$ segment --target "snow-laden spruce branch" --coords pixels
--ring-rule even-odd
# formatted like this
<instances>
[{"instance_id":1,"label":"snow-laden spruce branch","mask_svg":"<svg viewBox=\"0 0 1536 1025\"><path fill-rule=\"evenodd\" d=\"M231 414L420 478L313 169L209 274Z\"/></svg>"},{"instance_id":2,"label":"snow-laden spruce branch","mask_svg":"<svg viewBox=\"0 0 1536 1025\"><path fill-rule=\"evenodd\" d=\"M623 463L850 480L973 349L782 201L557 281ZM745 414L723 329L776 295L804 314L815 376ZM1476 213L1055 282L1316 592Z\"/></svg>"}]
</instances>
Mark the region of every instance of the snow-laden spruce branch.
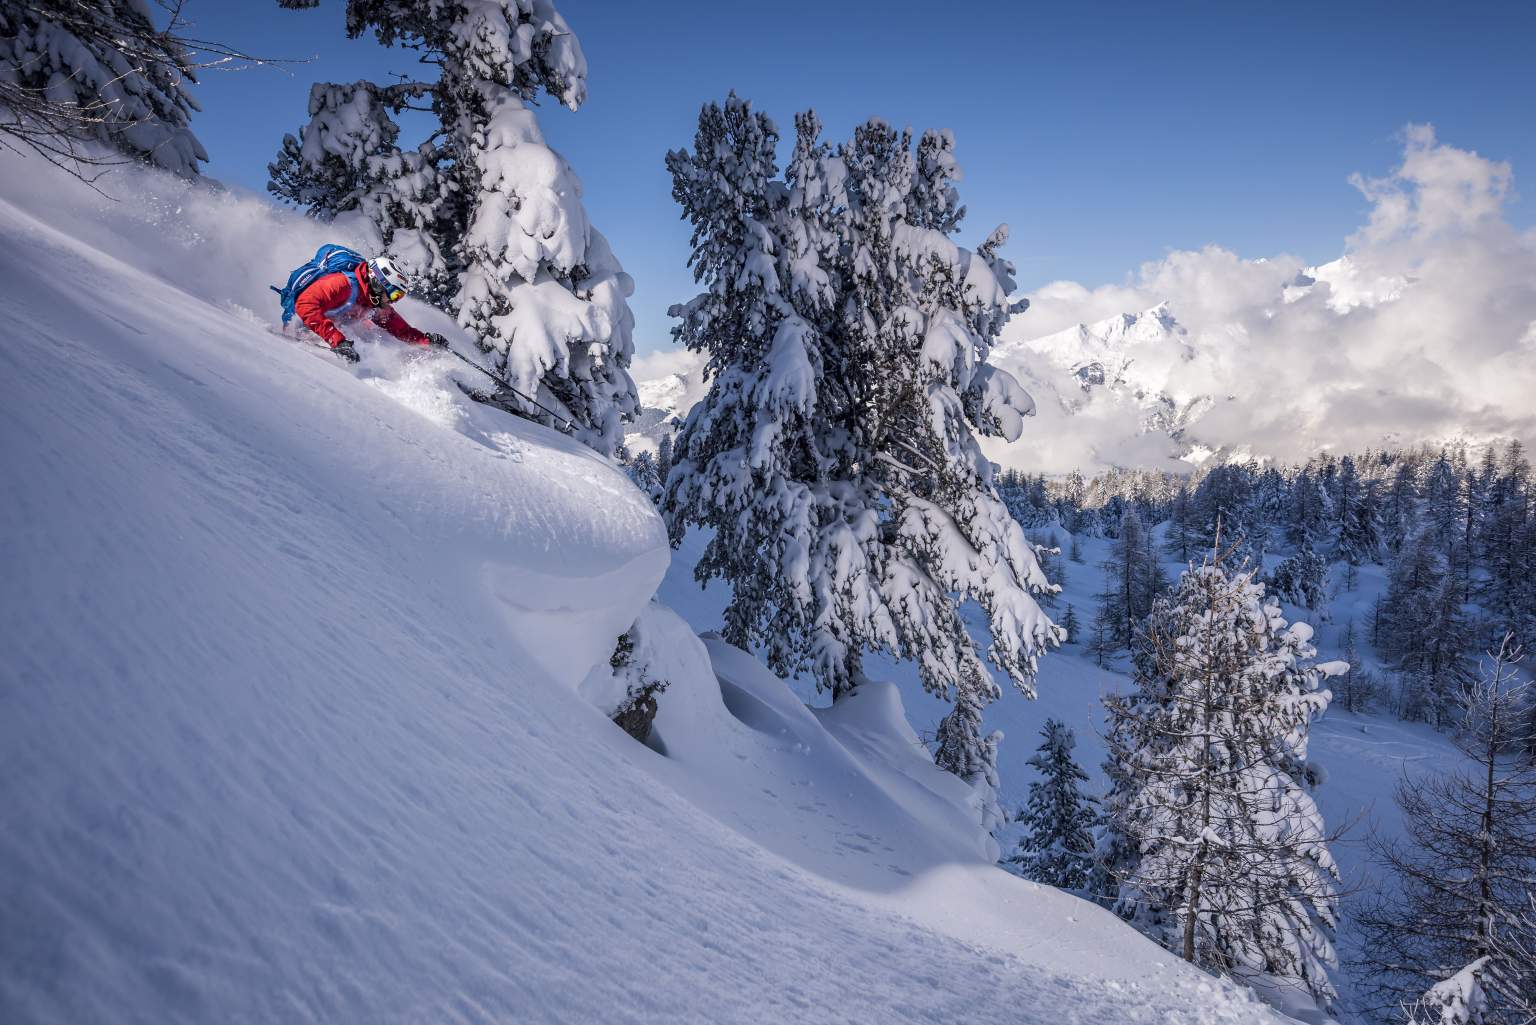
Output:
<instances>
[{"instance_id":1,"label":"snow-laden spruce branch","mask_svg":"<svg viewBox=\"0 0 1536 1025\"><path fill-rule=\"evenodd\" d=\"M287 64L292 60L258 57L230 45L189 35L185 0L156 0L157 12L138 0L39 0L0 7L0 147L29 150L83 180L93 181L113 166L137 160L191 178L208 156L190 129L190 118L199 108L190 91L199 72Z\"/></svg>"}]
</instances>

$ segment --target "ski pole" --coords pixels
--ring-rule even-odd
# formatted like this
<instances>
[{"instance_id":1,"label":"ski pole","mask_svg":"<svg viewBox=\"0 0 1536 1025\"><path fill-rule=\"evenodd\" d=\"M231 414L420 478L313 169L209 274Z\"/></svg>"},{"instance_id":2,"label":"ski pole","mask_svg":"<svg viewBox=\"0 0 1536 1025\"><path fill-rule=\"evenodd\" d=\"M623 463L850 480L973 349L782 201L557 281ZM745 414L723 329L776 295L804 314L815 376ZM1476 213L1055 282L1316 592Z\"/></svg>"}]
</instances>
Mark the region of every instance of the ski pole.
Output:
<instances>
[{"instance_id":1,"label":"ski pole","mask_svg":"<svg viewBox=\"0 0 1536 1025\"><path fill-rule=\"evenodd\" d=\"M541 403L512 386L505 380L451 347L447 350L465 363L488 377L499 385L526 402L538 408L573 431L577 429L577 424L550 409Z\"/></svg>"}]
</instances>

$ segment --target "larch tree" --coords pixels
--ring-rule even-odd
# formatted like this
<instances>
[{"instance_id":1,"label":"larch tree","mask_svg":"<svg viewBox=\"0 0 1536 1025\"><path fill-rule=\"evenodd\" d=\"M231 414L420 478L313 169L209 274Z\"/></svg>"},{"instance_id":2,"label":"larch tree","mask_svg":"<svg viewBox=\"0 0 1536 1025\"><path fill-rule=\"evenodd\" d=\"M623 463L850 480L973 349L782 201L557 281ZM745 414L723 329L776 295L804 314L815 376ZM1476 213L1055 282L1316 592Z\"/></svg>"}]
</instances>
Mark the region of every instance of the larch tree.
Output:
<instances>
[{"instance_id":1,"label":"larch tree","mask_svg":"<svg viewBox=\"0 0 1536 1025\"><path fill-rule=\"evenodd\" d=\"M1531 684L1515 672L1521 654L1510 636L1485 662L1481 677L1460 689L1461 730L1456 740L1471 766L1403 779L1395 796L1406 826L1403 839L1377 836L1372 844L1377 860L1397 882L1393 891L1355 915L1365 941L1359 974L1378 1009L1391 1009L1411 999L1461 965L1487 958L1481 981L1488 997L1487 1020L1491 1025L1525 1025L1536 1013L1536 914L1532 914L1536 875L1536 768L1526 756L1530 720L1521 713Z\"/></svg>"},{"instance_id":2,"label":"larch tree","mask_svg":"<svg viewBox=\"0 0 1536 1025\"><path fill-rule=\"evenodd\" d=\"M1202 545L1202 538L1196 518L1196 509L1187 482L1181 481L1172 501L1169 513L1169 528L1167 533L1166 550L1168 555L1182 564L1188 564Z\"/></svg>"},{"instance_id":3,"label":"larch tree","mask_svg":"<svg viewBox=\"0 0 1536 1025\"><path fill-rule=\"evenodd\" d=\"M569 164L543 137L531 105L542 92L575 110L585 100L587 63L576 36L550 0L495 0L466 4L419 0L347 0L347 32L352 38L370 32L381 44L414 50L436 75L387 85L319 83L312 89L308 124L285 141L271 168L270 190L324 219L356 211L375 244L409 270L421 297L451 312L487 354L506 385L489 398L514 413L552 424L569 421L582 441L609 455L622 443L621 421L637 412L638 402L628 368L633 352L632 282L586 214L579 180ZM397 116L406 109L432 114L434 129L418 147L401 148ZM278 0L286 8L314 7L320 0Z\"/></svg>"},{"instance_id":4,"label":"larch tree","mask_svg":"<svg viewBox=\"0 0 1536 1025\"><path fill-rule=\"evenodd\" d=\"M999 255L1001 228L973 252L950 241L960 220L952 137L926 132L914 149L910 137L872 119L836 148L820 140L820 121L810 112L796 117L796 140L786 174L777 175L774 123L735 95L703 107L693 148L668 154L674 194L693 230L691 263L703 292L673 309L675 339L705 356L709 389L678 431L663 508L675 542L692 526L713 531L695 576L731 582L724 636L739 647L758 646L779 674L808 673L837 700L859 686L863 656L873 650L915 662L925 688L956 701L939 732L945 765L976 782L988 755L978 710L999 694L989 665L1032 697L1037 658L1061 636L1036 599L1052 589L1022 528L999 499L977 434L1017 439L1033 404L1010 375L986 363L991 344L1013 311L1011 268ZM959 611L974 600L990 627L990 645L979 651Z\"/></svg>"},{"instance_id":5,"label":"larch tree","mask_svg":"<svg viewBox=\"0 0 1536 1025\"><path fill-rule=\"evenodd\" d=\"M1174 593L1159 600L1137 645L1133 692L1108 700L1108 849L1117 850L1118 911L1178 955L1216 971L1252 981L1259 976L1302 987L1325 1008L1332 1000L1338 872L1309 786L1316 773L1306 760L1309 725L1326 710L1331 694L1319 686L1323 678L1344 671L1342 663L1312 664L1311 628L1287 623L1249 571L1230 575L1216 563L1186 571Z\"/></svg>"},{"instance_id":6,"label":"larch tree","mask_svg":"<svg viewBox=\"0 0 1536 1025\"><path fill-rule=\"evenodd\" d=\"M1109 557L1102 565L1107 580L1099 597L1106 621L1110 626L1115 644L1122 649L1130 649L1141 623L1150 612L1156 597L1167 587L1151 534L1140 513L1133 507L1127 507L1120 521L1118 535L1112 542Z\"/></svg>"},{"instance_id":7,"label":"larch tree","mask_svg":"<svg viewBox=\"0 0 1536 1025\"><path fill-rule=\"evenodd\" d=\"M1462 602L1465 589L1464 579L1441 551L1441 540L1428 528L1402 546L1389 574L1388 588L1380 604L1374 641L1400 679L1399 716L1441 726L1450 723L1459 692L1473 670L1468 616Z\"/></svg>"}]
</instances>

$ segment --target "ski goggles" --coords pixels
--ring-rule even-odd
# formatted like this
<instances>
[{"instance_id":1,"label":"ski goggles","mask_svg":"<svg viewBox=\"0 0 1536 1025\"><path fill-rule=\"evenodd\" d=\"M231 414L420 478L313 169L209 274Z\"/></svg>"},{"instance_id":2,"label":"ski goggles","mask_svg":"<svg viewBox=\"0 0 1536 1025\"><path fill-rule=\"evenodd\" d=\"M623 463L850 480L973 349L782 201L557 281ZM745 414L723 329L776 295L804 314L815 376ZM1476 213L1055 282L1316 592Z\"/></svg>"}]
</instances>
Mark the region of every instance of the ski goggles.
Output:
<instances>
[{"instance_id":1,"label":"ski goggles","mask_svg":"<svg viewBox=\"0 0 1536 1025\"><path fill-rule=\"evenodd\" d=\"M375 272L370 276L368 291L370 300L375 306L397 302L407 294L405 290L397 284L389 281Z\"/></svg>"}]
</instances>

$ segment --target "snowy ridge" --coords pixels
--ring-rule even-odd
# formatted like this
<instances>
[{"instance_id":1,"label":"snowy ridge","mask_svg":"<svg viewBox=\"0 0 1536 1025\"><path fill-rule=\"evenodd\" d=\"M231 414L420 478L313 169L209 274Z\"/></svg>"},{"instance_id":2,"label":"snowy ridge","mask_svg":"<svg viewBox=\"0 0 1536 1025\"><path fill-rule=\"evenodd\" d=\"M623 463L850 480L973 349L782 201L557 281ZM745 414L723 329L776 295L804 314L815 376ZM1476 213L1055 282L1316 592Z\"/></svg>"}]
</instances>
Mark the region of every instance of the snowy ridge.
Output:
<instances>
[{"instance_id":1,"label":"snowy ridge","mask_svg":"<svg viewBox=\"0 0 1536 1025\"><path fill-rule=\"evenodd\" d=\"M365 339L358 371L266 332L267 284L321 240L314 223L274 215L264 204L123 171L112 178L118 204L9 156L0 159L0 305L10 326L0 418L0 551L9 586L0 590L0 809L0 1019L9 1022L647 1022L870 1021L1252 1023L1270 1019L1250 994L1185 967L1096 907L997 871L961 802L963 787L927 762L891 688L872 685L854 707L813 714L757 663L647 603L669 562L663 532L646 499L608 462L561 436L463 400L456 361ZM624 736L583 696L606 671L614 637L639 615L673 642L656 752ZM453 334L447 320L407 307L410 320Z\"/></svg>"},{"instance_id":2,"label":"snowy ridge","mask_svg":"<svg viewBox=\"0 0 1536 1025\"><path fill-rule=\"evenodd\" d=\"M1142 392L1160 387L1177 364L1192 359L1194 354L1186 333L1164 302L1140 314L1122 314L1091 325L1082 324L1042 337L1013 342L1006 348L999 346L996 355L1022 350L1038 354L1072 371L1082 383L1085 390L1101 385L1116 386Z\"/></svg>"}]
</instances>

